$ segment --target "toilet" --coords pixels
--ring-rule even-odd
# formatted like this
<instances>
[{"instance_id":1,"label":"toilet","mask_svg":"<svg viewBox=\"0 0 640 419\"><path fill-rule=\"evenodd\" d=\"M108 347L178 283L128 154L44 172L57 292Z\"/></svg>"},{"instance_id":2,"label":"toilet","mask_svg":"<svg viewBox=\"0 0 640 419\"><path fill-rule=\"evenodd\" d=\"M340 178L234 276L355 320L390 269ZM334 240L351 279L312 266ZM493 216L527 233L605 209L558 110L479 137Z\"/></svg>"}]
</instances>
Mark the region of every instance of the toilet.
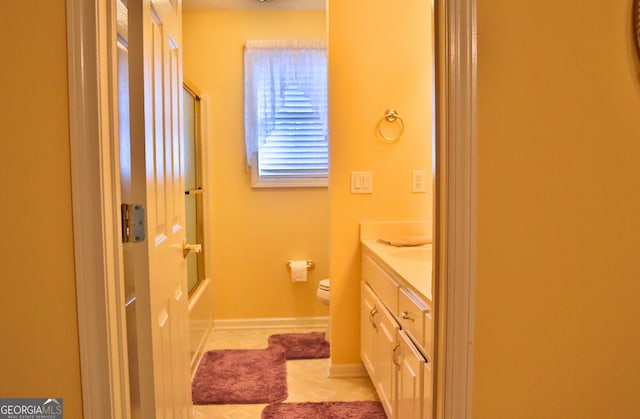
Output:
<instances>
[{"instance_id":1,"label":"toilet","mask_svg":"<svg viewBox=\"0 0 640 419\"><path fill-rule=\"evenodd\" d=\"M329 305L330 295L330 279L324 279L319 281L319 282L316 294L318 299L325 305ZM330 342L330 335L328 331L325 335L326 341Z\"/></svg>"},{"instance_id":2,"label":"toilet","mask_svg":"<svg viewBox=\"0 0 640 419\"><path fill-rule=\"evenodd\" d=\"M318 286L316 294L318 299L323 303L327 305L329 305L330 295L330 279L322 279L324 280L320 280Z\"/></svg>"}]
</instances>

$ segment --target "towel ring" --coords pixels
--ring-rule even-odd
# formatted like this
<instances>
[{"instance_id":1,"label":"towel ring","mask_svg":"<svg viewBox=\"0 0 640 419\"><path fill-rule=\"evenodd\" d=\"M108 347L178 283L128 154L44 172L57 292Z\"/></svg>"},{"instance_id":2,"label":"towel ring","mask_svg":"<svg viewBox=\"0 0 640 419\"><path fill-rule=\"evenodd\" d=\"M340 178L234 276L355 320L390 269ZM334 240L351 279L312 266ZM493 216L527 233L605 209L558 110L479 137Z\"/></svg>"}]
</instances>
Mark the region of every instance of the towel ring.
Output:
<instances>
[{"instance_id":1,"label":"towel ring","mask_svg":"<svg viewBox=\"0 0 640 419\"><path fill-rule=\"evenodd\" d=\"M403 121L395 110L389 107L386 111L383 117L378 121L377 128L378 133L382 139L386 141L391 142L398 140L403 135L405 126ZM385 121L389 123L399 122L399 131L395 137L384 135L381 124Z\"/></svg>"}]
</instances>

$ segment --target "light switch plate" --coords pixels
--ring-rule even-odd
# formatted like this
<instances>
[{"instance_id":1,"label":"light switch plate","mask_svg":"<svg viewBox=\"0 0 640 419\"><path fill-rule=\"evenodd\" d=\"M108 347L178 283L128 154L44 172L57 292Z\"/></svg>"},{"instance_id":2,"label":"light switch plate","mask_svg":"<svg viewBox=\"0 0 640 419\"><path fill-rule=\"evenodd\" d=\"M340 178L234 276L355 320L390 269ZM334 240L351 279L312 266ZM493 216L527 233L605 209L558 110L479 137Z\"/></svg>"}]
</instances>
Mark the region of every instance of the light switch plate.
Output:
<instances>
[{"instance_id":1,"label":"light switch plate","mask_svg":"<svg viewBox=\"0 0 640 419\"><path fill-rule=\"evenodd\" d=\"M372 172L351 172L351 192L355 194L368 194L372 193Z\"/></svg>"}]
</instances>

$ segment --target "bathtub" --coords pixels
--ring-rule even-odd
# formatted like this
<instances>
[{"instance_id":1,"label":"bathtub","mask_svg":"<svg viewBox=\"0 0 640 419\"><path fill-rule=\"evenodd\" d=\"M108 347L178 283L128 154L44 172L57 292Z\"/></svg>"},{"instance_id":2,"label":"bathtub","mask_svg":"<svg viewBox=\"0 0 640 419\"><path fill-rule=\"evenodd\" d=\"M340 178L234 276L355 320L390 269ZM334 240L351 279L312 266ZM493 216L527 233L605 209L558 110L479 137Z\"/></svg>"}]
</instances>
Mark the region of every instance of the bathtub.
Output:
<instances>
[{"instance_id":1,"label":"bathtub","mask_svg":"<svg viewBox=\"0 0 640 419\"><path fill-rule=\"evenodd\" d=\"M192 378L203 355L212 330L213 318L213 293L211 280L207 278L200 283L190 297L188 307L190 345L191 365L190 363Z\"/></svg>"}]
</instances>

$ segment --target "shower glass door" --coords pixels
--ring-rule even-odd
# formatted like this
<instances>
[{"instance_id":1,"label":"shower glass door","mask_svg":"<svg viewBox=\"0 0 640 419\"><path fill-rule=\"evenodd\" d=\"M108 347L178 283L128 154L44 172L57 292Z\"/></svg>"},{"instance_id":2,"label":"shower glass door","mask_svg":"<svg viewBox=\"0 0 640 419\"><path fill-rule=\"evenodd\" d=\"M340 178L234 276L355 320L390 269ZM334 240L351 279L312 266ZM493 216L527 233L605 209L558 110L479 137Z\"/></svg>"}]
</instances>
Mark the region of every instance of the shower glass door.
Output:
<instances>
[{"instance_id":1,"label":"shower glass door","mask_svg":"<svg viewBox=\"0 0 640 419\"><path fill-rule=\"evenodd\" d=\"M202 187L201 147L200 124L200 97L185 84L183 88L184 112L184 139L185 149L184 153L185 173L186 238L188 243L202 244L202 252L187 254L188 285L189 295L193 293L200 281L205 278L203 253L205 248L202 217L203 213L203 196L205 192Z\"/></svg>"}]
</instances>

